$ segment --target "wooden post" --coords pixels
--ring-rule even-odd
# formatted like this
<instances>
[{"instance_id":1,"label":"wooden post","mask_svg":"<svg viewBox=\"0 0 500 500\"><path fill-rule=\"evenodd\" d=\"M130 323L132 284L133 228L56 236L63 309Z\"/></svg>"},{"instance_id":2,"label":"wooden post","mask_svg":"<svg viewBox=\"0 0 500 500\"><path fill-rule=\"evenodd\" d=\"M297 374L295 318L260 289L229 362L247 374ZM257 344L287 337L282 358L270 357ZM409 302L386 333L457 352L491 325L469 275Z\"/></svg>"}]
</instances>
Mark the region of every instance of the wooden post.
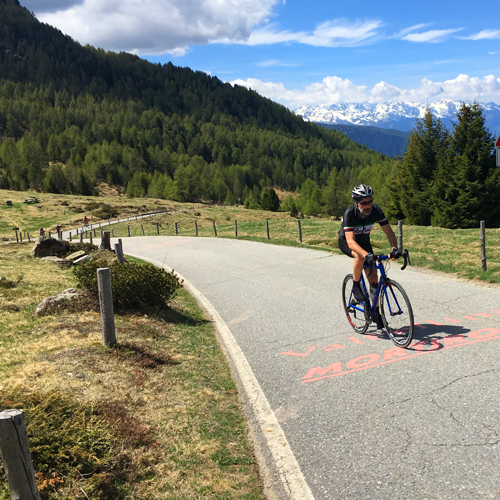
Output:
<instances>
[{"instance_id":1,"label":"wooden post","mask_svg":"<svg viewBox=\"0 0 500 500\"><path fill-rule=\"evenodd\" d=\"M486 271L487 269L486 254L486 249L485 244L486 246L485 229L485 221L483 220L484 221L480 221L480 231L481 253L481 257L482 271Z\"/></svg>"},{"instance_id":2,"label":"wooden post","mask_svg":"<svg viewBox=\"0 0 500 500\"><path fill-rule=\"evenodd\" d=\"M91 230L89 234L90 240L90 244L93 244L93 237L92 232Z\"/></svg>"},{"instance_id":3,"label":"wooden post","mask_svg":"<svg viewBox=\"0 0 500 500\"><path fill-rule=\"evenodd\" d=\"M403 252L403 222L402 220L398 220L398 248L400 252Z\"/></svg>"},{"instance_id":4,"label":"wooden post","mask_svg":"<svg viewBox=\"0 0 500 500\"><path fill-rule=\"evenodd\" d=\"M22 233L19 233L20 242L22 243L23 241L22 237ZM49 236L50 238L50 234L49 232Z\"/></svg>"},{"instance_id":5,"label":"wooden post","mask_svg":"<svg viewBox=\"0 0 500 500\"><path fill-rule=\"evenodd\" d=\"M11 499L28 500L41 500L36 484L34 470L29 449L29 444L24 419L23 410L15 409L0 411L0 451L11 494Z\"/></svg>"},{"instance_id":6,"label":"wooden post","mask_svg":"<svg viewBox=\"0 0 500 500\"><path fill-rule=\"evenodd\" d=\"M115 254L117 258L117 259L120 264L124 264L124 259L122 247L120 244L121 243L117 243L115 244L114 245Z\"/></svg>"},{"instance_id":7,"label":"wooden post","mask_svg":"<svg viewBox=\"0 0 500 500\"><path fill-rule=\"evenodd\" d=\"M235 237L239 236L238 235L237 224L237 220L234 221L235 229Z\"/></svg>"},{"instance_id":8,"label":"wooden post","mask_svg":"<svg viewBox=\"0 0 500 500\"><path fill-rule=\"evenodd\" d=\"M298 229L299 237L299 241L302 242L302 236L301 223L300 219L297 220L298 224Z\"/></svg>"},{"instance_id":9,"label":"wooden post","mask_svg":"<svg viewBox=\"0 0 500 500\"><path fill-rule=\"evenodd\" d=\"M112 229L111 232L111 236L114 237L114 229Z\"/></svg>"},{"instance_id":10,"label":"wooden post","mask_svg":"<svg viewBox=\"0 0 500 500\"><path fill-rule=\"evenodd\" d=\"M101 234L101 243L99 249L102 250L110 250L111 252L111 247L110 240L111 232L109 231L102 231Z\"/></svg>"},{"instance_id":11,"label":"wooden post","mask_svg":"<svg viewBox=\"0 0 500 500\"><path fill-rule=\"evenodd\" d=\"M115 328L112 294L110 268L99 268L97 271L98 286L102 328L102 342L104 346L111 346L116 343Z\"/></svg>"},{"instance_id":12,"label":"wooden post","mask_svg":"<svg viewBox=\"0 0 500 500\"><path fill-rule=\"evenodd\" d=\"M70 243L72 240L72 234L73 233L69 232L69 237Z\"/></svg>"},{"instance_id":13,"label":"wooden post","mask_svg":"<svg viewBox=\"0 0 500 500\"><path fill-rule=\"evenodd\" d=\"M214 220L213 223L214 235L217 236L217 233L216 224Z\"/></svg>"},{"instance_id":14,"label":"wooden post","mask_svg":"<svg viewBox=\"0 0 500 500\"><path fill-rule=\"evenodd\" d=\"M28 231L27 235L28 239L28 242L31 242L30 236Z\"/></svg>"},{"instance_id":15,"label":"wooden post","mask_svg":"<svg viewBox=\"0 0 500 500\"><path fill-rule=\"evenodd\" d=\"M160 234L159 227L159 223L157 222L156 224L157 232L158 236Z\"/></svg>"},{"instance_id":16,"label":"wooden post","mask_svg":"<svg viewBox=\"0 0 500 500\"><path fill-rule=\"evenodd\" d=\"M195 221L195 235L198 236L198 230L197 221Z\"/></svg>"},{"instance_id":17,"label":"wooden post","mask_svg":"<svg viewBox=\"0 0 500 500\"><path fill-rule=\"evenodd\" d=\"M141 228L143 236L145 235L144 229L142 224L141 227Z\"/></svg>"},{"instance_id":18,"label":"wooden post","mask_svg":"<svg viewBox=\"0 0 500 500\"><path fill-rule=\"evenodd\" d=\"M268 241L270 239L269 226L269 221L270 220L266 219L266 223L267 237Z\"/></svg>"},{"instance_id":19,"label":"wooden post","mask_svg":"<svg viewBox=\"0 0 500 500\"><path fill-rule=\"evenodd\" d=\"M19 242L19 238L18 233L19 228L14 228L14 229L16 236L16 240L17 244Z\"/></svg>"},{"instance_id":20,"label":"wooden post","mask_svg":"<svg viewBox=\"0 0 500 500\"><path fill-rule=\"evenodd\" d=\"M130 227L131 226L127 225L127 236L130 237Z\"/></svg>"},{"instance_id":21,"label":"wooden post","mask_svg":"<svg viewBox=\"0 0 500 500\"><path fill-rule=\"evenodd\" d=\"M83 229L80 233L80 243L83 243Z\"/></svg>"}]
</instances>

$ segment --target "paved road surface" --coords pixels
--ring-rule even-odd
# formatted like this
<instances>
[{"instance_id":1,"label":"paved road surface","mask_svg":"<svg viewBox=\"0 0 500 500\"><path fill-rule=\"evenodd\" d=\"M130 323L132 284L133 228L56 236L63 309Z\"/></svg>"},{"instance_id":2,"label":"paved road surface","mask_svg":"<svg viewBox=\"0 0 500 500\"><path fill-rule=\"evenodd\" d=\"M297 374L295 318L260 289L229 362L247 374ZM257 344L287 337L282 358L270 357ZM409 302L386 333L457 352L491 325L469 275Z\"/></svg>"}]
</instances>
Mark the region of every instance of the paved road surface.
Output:
<instances>
[{"instance_id":1,"label":"paved road surface","mask_svg":"<svg viewBox=\"0 0 500 500\"><path fill-rule=\"evenodd\" d=\"M343 312L340 292L343 278L351 269L351 261L345 257L311 250L224 239L206 238L157 237L123 239L124 252L176 269L211 303L243 353L232 365L247 362L265 399L252 392L243 396L269 471L267 478L270 498L359 499L467 499L500 498L500 384L499 380L500 288L485 287L408 269L403 272L393 263L389 275L405 287L413 306L417 327L414 341L408 350L397 349L386 336L354 334ZM276 442L288 453L276 458ZM268 428L257 413L267 410ZM274 435L274 444L266 445L266 433ZM281 441L275 437L282 432Z\"/></svg>"}]
</instances>

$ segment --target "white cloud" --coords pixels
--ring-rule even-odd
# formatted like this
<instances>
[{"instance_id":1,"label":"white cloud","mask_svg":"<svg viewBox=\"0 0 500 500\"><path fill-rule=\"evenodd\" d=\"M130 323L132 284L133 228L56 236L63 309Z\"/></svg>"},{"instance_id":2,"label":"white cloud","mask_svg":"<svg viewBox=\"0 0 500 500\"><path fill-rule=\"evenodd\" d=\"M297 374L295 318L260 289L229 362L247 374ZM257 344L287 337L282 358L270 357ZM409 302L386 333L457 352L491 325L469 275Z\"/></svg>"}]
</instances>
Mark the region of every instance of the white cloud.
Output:
<instances>
[{"instance_id":1,"label":"white cloud","mask_svg":"<svg viewBox=\"0 0 500 500\"><path fill-rule=\"evenodd\" d=\"M273 7L283 0L91 0L72 3L68 9L66 1L64 9L60 0L42 0L45 9L37 9L38 3L33 6L39 20L58 28L83 44L88 44L108 50L125 51L140 54L159 54L168 53L179 55L186 53L191 45L221 41L242 42L248 39L254 27L270 19ZM49 3L61 9L47 12Z\"/></svg>"},{"instance_id":2,"label":"white cloud","mask_svg":"<svg viewBox=\"0 0 500 500\"><path fill-rule=\"evenodd\" d=\"M400 38L408 41L422 43L422 42L429 43L437 43L441 42L450 35L457 32L462 30L464 28L457 28L459 29L437 30L431 30L419 33L410 33Z\"/></svg>"},{"instance_id":3,"label":"white cloud","mask_svg":"<svg viewBox=\"0 0 500 500\"><path fill-rule=\"evenodd\" d=\"M474 41L488 39L496 39L500 38L500 31L498 30L484 30L477 33L477 34L466 37L460 37L461 39L468 40L472 40Z\"/></svg>"},{"instance_id":4,"label":"white cloud","mask_svg":"<svg viewBox=\"0 0 500 500\"><path fill-rule=\"evenodd\" d=\"M315 30L311 32L302 31L298 32L282 31L278 30L276 25L272 24L266 26L260 29L253 31L249 38L245 43L249 45L257 45L294 42L313 46L330 47L351 47L360 45L374 40L379 37L378 29L382 26L382 22L377 20L359 22L353 22L346 20L334 20L321 23Z\"/></svg>"},{"instance_id":5,"label":"white cloud","mask_svg":"<svg viewBox=\"0 0 500 500\"><path fill-rule=\"evenodd\" d=\"M342 79L335 76L329 76L318 82L308 85L305 89L293 90L287 89L282 83L264 82L257 79L237 80L230 83L252 88L260 94L283 104L291 109L295 109L305 105L314 106L326 106L343 102L381 102L394 101L431 102L445 98L450 99L471 101L476 100L483 102L500 102L500 79L492 75L479 78L462 74L453 79L440 82L434 82L426 78L422 79L418 87L409 89L402 89L384 81L378 83L371 88L364 85L357 85L347 79Z\"/></svg>"}]
</instances>

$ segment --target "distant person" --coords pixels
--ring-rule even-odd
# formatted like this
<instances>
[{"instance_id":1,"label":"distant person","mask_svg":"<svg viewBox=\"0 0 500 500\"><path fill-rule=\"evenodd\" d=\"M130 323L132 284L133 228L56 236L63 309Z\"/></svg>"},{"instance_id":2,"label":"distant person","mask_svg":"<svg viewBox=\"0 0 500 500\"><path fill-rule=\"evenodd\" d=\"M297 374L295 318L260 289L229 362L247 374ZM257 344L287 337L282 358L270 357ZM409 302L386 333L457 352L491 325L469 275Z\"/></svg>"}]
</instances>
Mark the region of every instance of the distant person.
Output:
<instances>
[{"instance_id":1,"label":"distant person","mask_svg":"<svg viewBox=\"0 0 500 500\"><path fill-rule=\"evenodd\" d=\"M84 216L83 221L84 225L87 226L88 226L88 220L87 216Z\"/></svg>"},{"instance_id":2,"label":"distant person","mask_svg":"<svg viewBox=\"0 0 500 500\"><path fill-rule=\"evenodd\" d=\"M39 233L40 237L41 237L45 236L45 232L44 228L40 228Z\"/></svg>"},{"instance_id":3,"label":"distant person","mask_svg":"<svg viewBox=\"0 0 500 500\"><path fill-rule=\"evenodd\" d=\"M370 186L363 184L353 188L351 195L355 203L347 208L342 217L338 243L340 248L343 253L354 259L353 268L353 285L352 292L355 299L359 302L363 302L365 297L360 284L361 274L365 263L369 265L373 264L376 260L370 240L370 234L374 224L378 222L386 235L392 248L390 257L397 259L401 254L397 247L397 239L381 208L373 203L373 190ZM369 277L368 268L366 272L369 286L378 286L378 273L373 271ZM378 330L384 327L377 304L375 318Z\"/></svg>"}]
</instances>

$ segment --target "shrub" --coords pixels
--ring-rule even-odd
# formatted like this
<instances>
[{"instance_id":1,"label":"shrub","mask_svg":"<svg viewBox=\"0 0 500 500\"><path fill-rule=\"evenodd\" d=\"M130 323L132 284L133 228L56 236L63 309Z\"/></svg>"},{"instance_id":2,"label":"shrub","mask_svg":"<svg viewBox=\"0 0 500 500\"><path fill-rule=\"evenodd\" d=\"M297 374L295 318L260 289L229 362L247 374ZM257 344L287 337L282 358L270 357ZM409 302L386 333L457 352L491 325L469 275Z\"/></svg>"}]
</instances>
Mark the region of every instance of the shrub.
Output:
<instances>
[{"instance_id":1,"label":"shrub","mask_svg":"<svg viewBox=\"0 0 500 500\"><path fill-rule=\"evenodd\" d=\"M104 414L100 415L90 404L80 403L74 400L68 395L54 391L49 393L31 392L22 387L8 392L0 391L0 410L7 408L22 408L25 414L25 422L30 441L30 449L36 476L37 484L42 500L55 500L61 498L84 498L68 493L77 486L77 490L86 491L85 496L92 499L105 498L122 499L126 497L120 485L123 481L117 479L122 473L113 463L118 450L115 446L115 442L119 444ZM9 498L3 487L6 483L4 474L0 473L0 498Z\"/></svg>"},{"instance_id":2,"label":"shrub","mask_svg":"<svg viewBox=\"0 0 500 500\"><path fill-rule=\"evenodd\" d=\"M93 213L95 217L103 219L107 219L113 217L115 217L118 211L116 209L109 205L105 203L101 203L98 208L93 210Z\"/></svg>"},{"instance_id":3,"label":"shrub","mask_svg":"<svg viewBox=\"0 0 500 500\"><path fill-rule=\"evenodd\" d=\"M94 297L98 298L97 269L106 267L110 268L113 302L115 309L122 309L139 308L144 305L159 306L164 306L166 302L174 297L178 289L183 285L173 271L169 273L162 269L148 263L144 264L130 263L120 264L116 262L110 263L101 259L87 262L73 269L79 287L87 289Z\"/></svg>"}]
</instances>

